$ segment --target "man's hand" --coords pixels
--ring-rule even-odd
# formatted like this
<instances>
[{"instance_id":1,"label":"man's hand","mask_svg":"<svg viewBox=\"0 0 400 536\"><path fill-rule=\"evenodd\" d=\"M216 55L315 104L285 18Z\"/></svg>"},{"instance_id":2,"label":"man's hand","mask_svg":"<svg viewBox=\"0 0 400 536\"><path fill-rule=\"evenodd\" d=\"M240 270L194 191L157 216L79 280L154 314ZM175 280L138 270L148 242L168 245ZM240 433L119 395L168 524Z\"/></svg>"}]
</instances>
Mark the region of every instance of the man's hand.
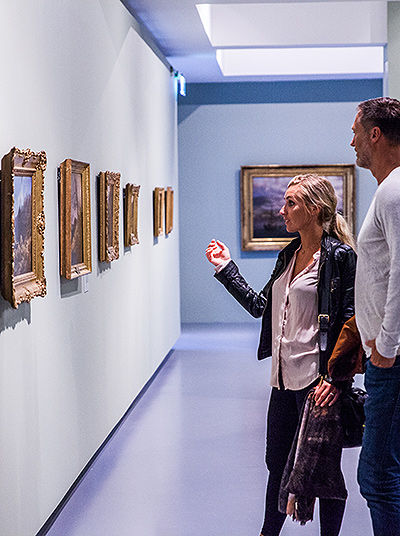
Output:
<instances>
[{"instance_id":1,"label":"man's hand","mask_svg":"<svg viewBox=\"0 0 400 536\"><path fill-rule=\"evenodd\" d=\"M322 407L326 405L332 406L338 399L340 394L340 390L335 387L335 386L324 380L317 387L315 391L314 397L316 405L320 405Z\"/></svg>"},{"instance_id":2,"label":"man's hand","mask_svg":"<svg viewBox=\"0 0 400 536\"><path fill-rule=\"evenodd\" d=\"M380 354L376 348L376 342L374 338L373 340L369 340L364 343L372 349L371 356L371 363L375 366L382 368L391 368L395 361L396 357L390 358L385 357Z\"/></svg>"}]
</instances>

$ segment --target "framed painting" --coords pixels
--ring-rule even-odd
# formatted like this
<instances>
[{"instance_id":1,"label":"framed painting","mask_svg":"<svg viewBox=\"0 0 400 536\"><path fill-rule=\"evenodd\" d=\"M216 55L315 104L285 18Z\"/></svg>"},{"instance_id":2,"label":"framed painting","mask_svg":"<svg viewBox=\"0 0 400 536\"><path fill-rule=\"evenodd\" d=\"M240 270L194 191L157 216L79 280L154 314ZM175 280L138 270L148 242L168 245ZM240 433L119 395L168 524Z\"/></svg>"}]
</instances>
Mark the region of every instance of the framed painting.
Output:
<instances>
[{"instance_id":1,"label":"framed painting","mask_svg":"<svg viewBox=\"0 0 400 536\"><path fill-rule=\"evenodd\" d=\"M60 164L60 274L67 279L72 279L90 273L92 268L91 259L91 230L90 207L90 164L68 159Z\"/></svg>"},{"instance_id":2,"label":"framed painting","mask_svg":"<svg viewBox=\"0 0 400 536\"><path fill-rule=\"evenodd\" d=\"M125 247L129 247L139 243L138 230L138 202L140 186L129 183L125 186L124 193L124 243Z\"/></svg>"},{"instance_id":3,"label":"framed painting","mask_svg":"<svg viewBox=\"0 0 400 536\"><path fill-rule=\"evenodd\" d=\"M165 226L166 234L172 233L171 232L173 228L173 216L174 192L172 188L171 187L167 187L165 194Z\"/></svg>"},{"instance_id":4,"label":"framed painting","mask_svg":"<svg viewBox=\"0 0 400 536\"><path fill-rule=\"evenodd\" d=\"M162 235L164 231L163 224L164 219L165 189L160 187L154 188L153 196L154 206L153 210L154 226L154 237L158 237Z\"/></svg>"},{"instance_id":5,"label":"framed painting","mask_svg":"<svg viewBox=\"0 0 400 536\"><path fill-rule=\"evenodd\" d=\"M338 199L337 210L344 216L352 233L354 229L355 165L282 166L274 165L260 166L242 166L241 171L241 235L242 249L246 251L263 250L278 250L287 245L295 235L287 232L283 220L279 212L284 203L284 194L291 179L297 175L311 173L326 177L334 186Z\"/></svg>"},{"instance_id":6,"label":"framed painting","mask_svg":"<svg viewBox=\"0 0 400 536\"><path fill-rule=\"evenodd\" d=\"M14 147L9 153L2 158L1 167L1 232L2 238L1 287L3 296L15 309L23 302L30 302L33 297L46 295L46 281L44 273L44 236L45 226L44 203L44 173L47 161L45 151L34 153L29 149L21 150Z\"/></svg>"},{"instance_id":7,"label":"framed painting","mask_svg":"<svg viewBox=\"0 0 400 536\"><path fill-rule=\"evenodd\" d=\"M110 262L119 258L119 209L120 187L120 173L107 171L100 173L99 180L99 194L100 199L99 206L99 258L101 262Z\"/></svg>"}]
</instances>

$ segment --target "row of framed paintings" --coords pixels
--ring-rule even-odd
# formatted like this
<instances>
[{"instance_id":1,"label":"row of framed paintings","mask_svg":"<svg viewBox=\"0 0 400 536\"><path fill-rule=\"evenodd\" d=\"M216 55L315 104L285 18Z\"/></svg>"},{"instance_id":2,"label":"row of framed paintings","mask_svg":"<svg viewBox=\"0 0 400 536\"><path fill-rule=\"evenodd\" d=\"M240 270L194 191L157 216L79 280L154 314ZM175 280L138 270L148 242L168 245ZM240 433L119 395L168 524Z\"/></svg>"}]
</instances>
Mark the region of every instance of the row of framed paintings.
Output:
<instances>
[{"instance_id":1,"label":"row of framed paintings","mask_svg":"<svg viewBox=\"0 0 400 536\"><path fill-rule=\"evenodd\" d=\"M21 303L46 294L46 280L44 272L44 237L45 225L44 202L44 173L47 163L46 152L33 153L30 149L21 150L14 147L1 161L1 215L0 219L1 233L1 291L3 296L15 309ZM67 159L59 167L60 265L60 274L68 280L90 273L92 269L90 197L90 164ZM107 171L99 173L99 261L106 262L117 260L119 254L120 173ZM128 183L123 190L124 214L124 246L129 247L139 243L138 230L138 203L140 186ZM154 189L153 224L155 238L163 234L165 220L165 233L169 234L173 228L173 189L169 187Z\"/></svg>"}]
</instances>

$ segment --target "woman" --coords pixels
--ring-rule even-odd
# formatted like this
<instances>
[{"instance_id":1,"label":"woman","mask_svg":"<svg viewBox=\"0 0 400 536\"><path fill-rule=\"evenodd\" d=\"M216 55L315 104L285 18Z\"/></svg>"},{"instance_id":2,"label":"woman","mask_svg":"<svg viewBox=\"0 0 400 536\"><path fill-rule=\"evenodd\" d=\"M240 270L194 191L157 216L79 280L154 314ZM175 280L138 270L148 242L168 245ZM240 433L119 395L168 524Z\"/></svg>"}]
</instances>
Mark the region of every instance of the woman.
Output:
<instances>
[{"instance_id":1,"label":"woman","mask_svg":"<svg viewBox=\"0 0 400 536\"><path fill-rule=\"evenodd\" d=\"M337 199L333 186L327 179L313 175L300 175L292 178L285 195L285 203L280 211L288 232L298 232L299 236L281 251L270 279L262 291L258 294L249 286L230 257L229 249L221 242L212 240L206 251L207 258L216 268L216 277L250 314L263 319L257 358L262 359L272 355L271 380L272 391L268 410L266 460L269 473L266 496L265 518L261 536L278 536L287 515L278 511L278 497L282 475L296 431L303 402L311 388L317 386L314 401L322 406L335 404L341 390L327 378L327 363L343 323L354 314L354 282L356 258L353 240L345 221L336 211ZM339 534L345 506L345 500L320 499L321 536L335 536Z\"/></svg>"}]
</instances>

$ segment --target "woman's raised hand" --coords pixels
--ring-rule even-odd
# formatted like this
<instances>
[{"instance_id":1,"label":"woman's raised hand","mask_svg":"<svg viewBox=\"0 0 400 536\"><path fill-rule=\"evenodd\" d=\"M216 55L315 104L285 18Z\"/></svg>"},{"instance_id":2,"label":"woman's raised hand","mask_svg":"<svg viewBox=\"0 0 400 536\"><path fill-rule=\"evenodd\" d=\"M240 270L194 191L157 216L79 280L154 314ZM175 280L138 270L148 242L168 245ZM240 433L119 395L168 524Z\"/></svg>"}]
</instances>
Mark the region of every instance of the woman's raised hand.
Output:
<instances>
[{"instance_id":1,"label":"woman's raised hand","mask_svg":"<svg viewBox=\"0 0 400 536\"><path fill-rule=\"evenodd\" d=\"M206 256L210 263L211 263L216 267L220 266L231 260L230 253L228 247L223 243L217 240L213 239L208 246L206 250Z\"/></svg>"}]
</instances>

